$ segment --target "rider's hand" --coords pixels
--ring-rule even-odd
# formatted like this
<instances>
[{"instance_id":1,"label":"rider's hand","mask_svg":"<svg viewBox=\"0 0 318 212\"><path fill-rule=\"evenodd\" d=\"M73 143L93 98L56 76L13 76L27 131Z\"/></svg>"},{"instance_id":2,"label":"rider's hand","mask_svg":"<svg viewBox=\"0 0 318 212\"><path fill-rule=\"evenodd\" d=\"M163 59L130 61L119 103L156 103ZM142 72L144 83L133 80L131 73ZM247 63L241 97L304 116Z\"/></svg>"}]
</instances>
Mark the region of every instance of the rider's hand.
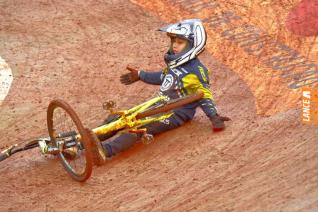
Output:
<instances>
[{"instance_id":1,"label":"rider's hand","mask_svg":"<svg viewBox=\"0 0 318 212\"><path fill-rule=\"evenodd\" d=\"M129 66L127 66L126 69L127 69L131 72L122 75L120 76L120 80L122 84L128 85L133 83L139 80L139 77L138 70Z\"/></svg>"},{"instance_id":2,"label":"rider's hand","mask_svg":"<svg viewBox=\"0 0 318 212\"><path fill-rule=\"evenodd\" d=\"M213 126L212 127L213 132L217 132L222 131L226 128L225 127L224 121L230 121L231 119L227 117L223 116L220 116L217 114L209 119L211 120Z\"/></svg>"}]
</instances>

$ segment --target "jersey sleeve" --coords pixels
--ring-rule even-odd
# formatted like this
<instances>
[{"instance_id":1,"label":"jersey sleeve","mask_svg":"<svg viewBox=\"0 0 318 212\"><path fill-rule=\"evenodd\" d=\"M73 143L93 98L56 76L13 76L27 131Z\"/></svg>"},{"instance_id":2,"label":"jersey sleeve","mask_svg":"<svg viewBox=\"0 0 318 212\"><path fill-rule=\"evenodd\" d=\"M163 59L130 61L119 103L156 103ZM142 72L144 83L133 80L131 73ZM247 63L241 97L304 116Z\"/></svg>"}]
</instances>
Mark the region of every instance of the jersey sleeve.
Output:
<instances>
[{"instance_id":1,"label":"jersey sleeve","mask_svg":"<svg viewBox=\"0 0 318 212\"><path fill-rule=\"evenodd\" d=\"M202 110L203 110L207 117L211 118L217 114L217 108L214 101L212 99L204 98L199 101L199 103Z\"/></svg>"},{"instance_id":2,"label":"jersey sleeve","mask_svg":"<svg viewBox=\"0 0 318 212\"><path fill-rule=\"evenodd\" d=\"M199 101L199 105L206 115L206 116L210 118L214 116L217 112L216 104L215 104L213 96L208 83L204 83L200 81L198 76L194 73L190 73L183 77L182 80L184 88L187 92L187 95L190 95L199 91L202 91L204 94L203 98Z\"/></svg>"},{"instance_id":3,"label":"jersey sleeve","mask_svg":"<svg viewBox=\"0 0 318 212\"><path fill-rule=\"evenodd\" d=\"M147 72L143 70L140 70L139 72L139 76L140 80L146 83L156 85L160 85L162 84L163 76L163 70L155 72Z\"/></svg>"}]
</instances>

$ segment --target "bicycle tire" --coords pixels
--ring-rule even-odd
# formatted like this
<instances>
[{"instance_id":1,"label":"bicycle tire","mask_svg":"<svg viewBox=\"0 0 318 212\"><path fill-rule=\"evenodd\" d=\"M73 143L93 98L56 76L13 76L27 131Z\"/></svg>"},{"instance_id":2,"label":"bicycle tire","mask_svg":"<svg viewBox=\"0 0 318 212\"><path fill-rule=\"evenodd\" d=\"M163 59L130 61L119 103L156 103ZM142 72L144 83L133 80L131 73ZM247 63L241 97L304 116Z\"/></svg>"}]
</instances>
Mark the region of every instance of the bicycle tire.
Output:
<instances>
[{"instance_id":1,"label":"bicycle tire","mask_svg":"<svg viewBox=\"0 0 318 212\"><path fill-rule=\"evenodd\" d=\"M64 110L69 116L75 124L78 131L81 136L81 143L85 150L85 158L86 162L85 167L83 173L76 173L74 170L65 158L62 152L58 152L58 156L63 166L71 177L76 181L83 182L87 180L91 176L93 164L93 158L92 154L90 137L89 132L83 125L75 112L68 103L62 100L57 99L50 102L47 112L47 122L49 135L52 142L57 142L54 133L54 128L53 117L55 108L60 108Z\"/></svg>"},{"instance_id":2,"label":"bicycle tire","mask_svg":"<svg viewBox=\"0 0 318 212\"><path fill-rule=\"evenodd\" d=\"M194 102L201 99L204 95L203 92L198 92L198 93L191 95L168 101L167 103L149 110L139 113L136 117L137 119L141 119L147 117L167 112L180 107L187 104Z\"/></svg>"}]
</instances>

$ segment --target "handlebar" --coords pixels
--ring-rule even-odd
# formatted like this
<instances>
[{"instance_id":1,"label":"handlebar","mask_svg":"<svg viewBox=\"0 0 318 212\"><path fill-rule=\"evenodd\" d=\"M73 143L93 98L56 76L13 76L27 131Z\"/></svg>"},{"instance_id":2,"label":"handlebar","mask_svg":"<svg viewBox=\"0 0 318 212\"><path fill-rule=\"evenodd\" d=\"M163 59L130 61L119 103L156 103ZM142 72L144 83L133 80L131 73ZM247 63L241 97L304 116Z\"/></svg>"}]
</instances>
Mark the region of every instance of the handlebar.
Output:
<instances>
[{"instance_id":1,"label":"handlebar","mask_svg":"<svg viewBox=\"0 0 318 212\"><path fill-rule=\"evenodd\" d=\"M40 146L38 144L38 140L32 140L27 144L21 147L17 147L20 145L16 144L12 145L1 152L0 153L0 161L2 161L14 154L18 152L23 151L28 149L32 149L32 148Z\"/></svg>"},{"instance_id":2,"label":"handlebar","mask_svg":"<svg viewBox=\"0 0 318 212\"><path fill-rule=\"evenodd\" d=\"M19 145L15 144L13 145L8 148L4 150L0 153L0 161L2 161L9 157L13 152L12 151L12 150Z\"/></svg>"},{"instance_id":3,"label":"handlebar","mask_svg":"<svg viewBox=\"0 0 318 212\"><path fill-rule=\"evenodd\" d=\"M10 156L6 153L0 153L0 161L2 161L9 157Z\"/></svg>"}]
</instances>

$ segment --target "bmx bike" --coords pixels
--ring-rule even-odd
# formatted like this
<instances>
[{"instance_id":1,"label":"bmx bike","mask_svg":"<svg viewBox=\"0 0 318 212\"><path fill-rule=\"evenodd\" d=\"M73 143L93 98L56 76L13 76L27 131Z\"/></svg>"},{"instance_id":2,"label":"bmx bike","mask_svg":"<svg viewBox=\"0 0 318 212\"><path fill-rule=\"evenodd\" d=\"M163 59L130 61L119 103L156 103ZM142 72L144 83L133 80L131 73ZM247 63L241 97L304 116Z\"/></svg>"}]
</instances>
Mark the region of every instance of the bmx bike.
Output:
<instances>
[{"instance_id":1,"label":"bmx bike","mask_svg":"<svg viewBox=\"0 0 318 212\"><path fill-rule=\"evenodd\" d=\"M82 182L86 181L91 175L93 166L93 161L92 142L100 142L100 138L107 139L119 133L142 133L141 141L146 145L153 140L153 136L147 133L147 129L142 127L149 123L166 119L173 114L172 110L187 104L200 100L203 96L202 91L194 94L176 99L171 99L164 95L160 95L127 110L114 111L115 103L114 101L103 102L103 108L109 111L112 116L112 118L101 125L90 130L84 126L76 113L69 104L62 100L58 99L51 101L47 110L47 124L49 136L39 138L13 145L3 150L0 154L0 161L3 161L15 153L35 148L39 148L41 153L45 155L57 155L65 169L72 178L77 181ZM74 158L69 158L67 151L70 150L76 154Z\"/></svg>"}]
</instances>

